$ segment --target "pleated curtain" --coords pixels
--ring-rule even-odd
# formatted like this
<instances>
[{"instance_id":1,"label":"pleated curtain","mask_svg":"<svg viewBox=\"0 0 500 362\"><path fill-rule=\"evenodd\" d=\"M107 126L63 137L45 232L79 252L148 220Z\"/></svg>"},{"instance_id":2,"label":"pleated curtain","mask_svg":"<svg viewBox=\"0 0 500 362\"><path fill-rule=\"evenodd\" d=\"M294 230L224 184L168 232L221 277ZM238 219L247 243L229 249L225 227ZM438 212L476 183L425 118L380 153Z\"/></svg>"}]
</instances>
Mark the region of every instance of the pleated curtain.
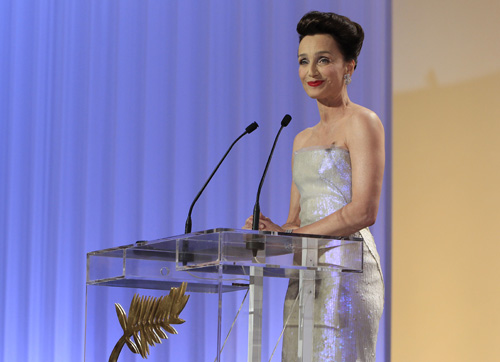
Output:
<instances>
[{"instance_id":1,"label":"pleated curtain","mask_svg":"<svg viewBox=\"0 0 500 362\"><path fill-rule=\"evenodd\" d=\"M317 105L304 92L298 78L296 22L309 10L333 11L349 16L363 26L367 37L349 91L352 100L374 110L386 125L387 165L378 222L372 229L381 255L386 283L386 307L380 330L377 361L389 361L390 306L391 144L391 0L370 1L352 0L327 1L159 0L14 0L0 3L0 361L83 361L85 331L86 261L87 252L183 233L188 206L230 144L254 120L261 126L236 146L201 197L193 212L193 231L222 227L240 228L252 211L258 183L281 120L287 112L294 118L279 140L261 196L261 211L279 223L286 222L291 181L290 164L293 138L299 131L318 122ZM181 347L192 361L213 360L212 346L168 346L173 337L161 345L173 359ZM206 327L205 314L210 306L199 305L183 316L201 337ZM98 316L103 322L99 335L112 341L109 333L118 326L111 299L111 312ZM241 361L246 359L235 349L228 351L227 360ZM282 305L279 298L272 313L281 314ZM237 306L240 300L228 298L229 305ZM268 355L273 346L265 344L262 348ZM269 328L281 329L281 320Z\"/></svg>"}]
</instances>

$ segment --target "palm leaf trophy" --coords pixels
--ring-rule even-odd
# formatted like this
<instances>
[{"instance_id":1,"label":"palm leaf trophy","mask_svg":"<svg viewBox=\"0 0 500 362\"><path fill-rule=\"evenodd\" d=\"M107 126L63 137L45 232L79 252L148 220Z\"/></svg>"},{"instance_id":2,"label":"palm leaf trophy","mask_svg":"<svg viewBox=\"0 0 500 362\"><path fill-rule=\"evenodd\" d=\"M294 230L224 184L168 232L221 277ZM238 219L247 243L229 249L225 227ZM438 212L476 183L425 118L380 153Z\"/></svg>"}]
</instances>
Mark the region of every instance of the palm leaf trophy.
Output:
<instances>
[{"instance_id":1,"label":"palm leaf trophy","mask_svg":"<svg viewBox=\"0 0 500 362\"><path fill-rule=\"evenodd\" d=\"M179 288L172 287L168 295L159 297L146 297L135 294L130 305L128 318L121 304L115 303L116 312L121 326L123 330L123 336L119 339L114 348L108 362L116 362L125 343L133 353L139 354L145 359L149 354L149 345L153 346L157 343L162 343L160 339L168 339L166 332L173 334L178 333L172 324L181 324L186 322L178 317L184 308L190 296L185 294L187 285L184 281ZM134 341L130 340L132 336Z\"/></svg>"}]
</instances>

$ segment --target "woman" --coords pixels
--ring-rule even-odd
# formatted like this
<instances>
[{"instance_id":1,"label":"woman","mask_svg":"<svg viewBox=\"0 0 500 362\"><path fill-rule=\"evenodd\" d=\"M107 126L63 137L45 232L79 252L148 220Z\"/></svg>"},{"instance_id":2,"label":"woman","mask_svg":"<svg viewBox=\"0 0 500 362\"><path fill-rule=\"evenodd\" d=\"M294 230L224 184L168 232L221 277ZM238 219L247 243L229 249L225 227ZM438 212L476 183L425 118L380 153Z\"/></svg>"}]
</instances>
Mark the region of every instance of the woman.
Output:
<instances>
[{"instance_id":1,"label":"woman","mask_svg":"<svg viewBox=\"0 0 500 362\"><path fill-rule=\"evenodd\" d=\"M298 22L299 44L298 54L299 76L306 93L317 102L320 120L316 125L299 133L294 140L292 160L293 183L291 189L290 209L287 222L280 227L264 216L260 218L259 230L341 236L361 235L364 240L363 273L338 277L323 273L316 286L313 346L315 361L375 361L375 349L379 322L383 309L384 286L379 258L373 238L368 228L376 219L381 191L384 168L384 130L381 122L374 112L350 101L347 88L357 64L357 59L365 36L360 25L343 16L332 13L309 12ZM286 296L284 318L291 314L283 339L283 361L297 361L297 305L298 281L291 280ZM252 229L251 217L246 221L245 228Z\"/></svg>"}]
</instances>

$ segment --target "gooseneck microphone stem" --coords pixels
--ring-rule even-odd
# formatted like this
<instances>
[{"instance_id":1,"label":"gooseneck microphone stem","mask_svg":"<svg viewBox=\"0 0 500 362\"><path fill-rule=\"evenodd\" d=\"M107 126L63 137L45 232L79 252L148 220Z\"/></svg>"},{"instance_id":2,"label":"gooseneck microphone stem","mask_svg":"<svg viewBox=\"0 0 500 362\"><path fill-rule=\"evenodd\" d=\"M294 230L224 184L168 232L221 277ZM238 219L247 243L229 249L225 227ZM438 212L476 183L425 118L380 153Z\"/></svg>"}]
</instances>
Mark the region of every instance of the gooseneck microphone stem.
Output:
<instances>
[{"instance_id":1,"label":"gooseneck microphone stem","mask_svg":"<svg viewBox=\"0 0 500 362\"><path fill-rule=\"evenodd\" d=\"M233 147L241 138L247 134L249 134L255 130L259 125L255 122L251 123L246 129L231 145L213 171L199 192L196 196L190 207L185 225L185 234L189 234L192 229L192 222L191 215L195 204L218 169L229 153Z\"/></svg>"},{"instance_id":2,"label":"gooseneck microphone stem","mask_svg":"<svg viewBox=\"0 0 500 362\"><path fill-rule=\"evenodd\" d=\"M255 230L259 230L260 212L260 204L259 206L260 195L263 185L265 177L271 161L278 139L283 128L287 126L291 120L291 116L286 114L281 122L281 126L276 136L269 156L262 176L257 193L256 200L254 207L252 229Z\"/></svg>"},{"instance_id":3,"label":"gooseneck microphone stem","mask_svg":"<svg viewBox=\"0 0 500 362\"><path fill-rule=\"evenodd\" d=\"M252 230L259 230L260 212L260 206L259 202L260 198L260 195L267 172L277 143L280 134L284 126L281 126L277 134L275 139L269 156L258 188L256 199L253 212L253 219Z\"/></svg>"}]
</instances>

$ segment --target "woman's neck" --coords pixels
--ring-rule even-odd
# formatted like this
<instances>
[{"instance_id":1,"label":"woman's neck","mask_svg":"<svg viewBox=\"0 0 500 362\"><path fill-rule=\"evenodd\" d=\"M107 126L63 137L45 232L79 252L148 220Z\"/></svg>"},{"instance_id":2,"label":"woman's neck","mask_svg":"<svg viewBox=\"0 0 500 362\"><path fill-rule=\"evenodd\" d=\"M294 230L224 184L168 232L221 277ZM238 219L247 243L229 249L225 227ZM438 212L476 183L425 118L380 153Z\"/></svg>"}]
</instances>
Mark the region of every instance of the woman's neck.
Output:
<instances>
[{"instance_id":1,"label":"woman's neck","mask_svg":"<svg viewBox=\"0 0 500 362\"><path fill-rule=\"evenodd\" d=\"M351 103L347 93L341 94L338 98L334 99L322 100L317 99L317 103L320 116L320 123L330 124L344 117Z\"/></svg>"}]
</instances>

